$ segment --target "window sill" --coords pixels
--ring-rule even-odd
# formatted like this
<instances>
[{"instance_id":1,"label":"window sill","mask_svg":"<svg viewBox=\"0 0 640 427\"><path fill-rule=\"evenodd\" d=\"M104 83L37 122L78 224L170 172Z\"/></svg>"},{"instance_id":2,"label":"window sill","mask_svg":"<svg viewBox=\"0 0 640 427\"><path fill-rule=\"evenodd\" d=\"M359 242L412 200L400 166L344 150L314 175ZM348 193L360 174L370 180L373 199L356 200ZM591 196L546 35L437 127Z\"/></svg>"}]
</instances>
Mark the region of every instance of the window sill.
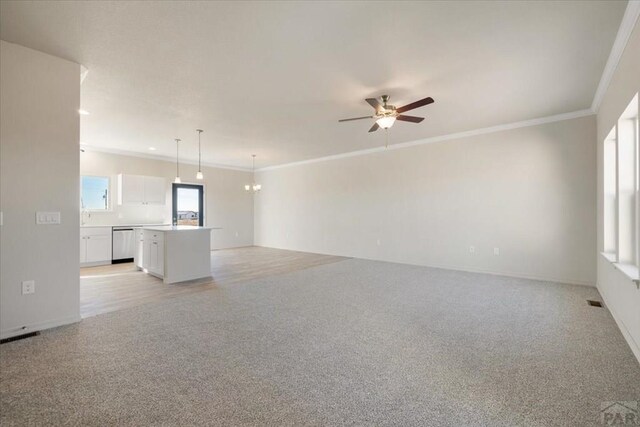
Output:
<instances>
[{"instance_id":1,"label":"window sill","mask_svg":"<svg viewBox=\"0 0 640 427\"><path fill-rule=\"evenodd\" d=\"M630 264L614 263L614 266L632 280L636 285L640 284L640 278L639 269L635 266Z\"/></svg>"},{"instance_id":2,"label":"window sill","mask_svg":"<svg viewBox=\"0 0 640 427\"><path fill-rule=\"evenodd\" d=\"M108 209L110 210L86 210L83 212L81 212L81 216L84 212L84 214L95 214L108 213L112 213L116 212L112 209Z\"/></svg>"},{"instance_id":3,"label":"window sill","mask_svg":"<svg viewBox=\"0 0 640 427\"><path fill-rule=\"evenodd\" d=\"M600 254L613 264L613 266L627 276L631 281L640 286L640 269L636 266L631 264L621 263L616 262L617 260L615 254L602 252Z\"/></svg>"}]
</instances>

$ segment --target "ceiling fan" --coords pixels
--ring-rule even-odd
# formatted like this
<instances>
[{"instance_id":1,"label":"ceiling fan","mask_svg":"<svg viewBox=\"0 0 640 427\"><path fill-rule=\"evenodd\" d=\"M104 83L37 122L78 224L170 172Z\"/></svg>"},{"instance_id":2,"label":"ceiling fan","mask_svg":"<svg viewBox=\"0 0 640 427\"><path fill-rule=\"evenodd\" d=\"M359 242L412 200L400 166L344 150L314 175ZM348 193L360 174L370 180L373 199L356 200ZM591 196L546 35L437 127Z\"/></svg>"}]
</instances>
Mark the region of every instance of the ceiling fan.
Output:
<instances>
[{"instance_id":1,"label":"ceiling fan","mask_svg":"<svg viewBox=\"0 0 640 427\"><path fill-rule=\"evenodd\" d=\"M389 99L389 95L382 95L380 99L382 100L382 104L375 98L367 98L366 102L370 104L375 110L375 115L339 120L341 122L365 119L370 119L372 118L376 120L368 132L374 132L380 128L387 129L391 127L397 120L415 123L419 123L425 119L422 117L403 115L403 113L435 102L431 97L425 98L398 108L392 105L388 104Z\"/></svg>"}]
</instances>

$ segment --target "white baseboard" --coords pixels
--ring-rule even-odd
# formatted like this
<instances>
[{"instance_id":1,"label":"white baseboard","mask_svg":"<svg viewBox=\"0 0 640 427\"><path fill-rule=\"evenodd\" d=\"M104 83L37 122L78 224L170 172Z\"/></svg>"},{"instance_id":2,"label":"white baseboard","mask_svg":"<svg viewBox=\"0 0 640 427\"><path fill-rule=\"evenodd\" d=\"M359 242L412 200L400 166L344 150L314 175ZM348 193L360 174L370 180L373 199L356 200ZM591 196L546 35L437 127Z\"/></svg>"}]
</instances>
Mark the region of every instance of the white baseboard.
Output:
<instances>
[{"instance_id":1,"label":"white baseboard","mask_svg":"<svg viewBox=\"0 0 640 427\"><path fill-rule=\"evenodd\" d=\"M79 314L78 315L70 316L53 320L25 325L21 327L4 330L0 331L0 339L3 339L43 330L78 322L82 319Z\"/></svg>"},{"instance_id":2,"label":"white baseboard","mask_svg":"<svg viewBox=\"0 0 640 427\"><path fill-rule=\"evenodd\" d=\"M640 345L636 342L621 318L617 313L613 306L614 305L609 304L606 293L602 287L598 286L597 288L607 308L611 314L613 318L632 351L639 363L640 363Z\"/></svg>"}]
</instances>

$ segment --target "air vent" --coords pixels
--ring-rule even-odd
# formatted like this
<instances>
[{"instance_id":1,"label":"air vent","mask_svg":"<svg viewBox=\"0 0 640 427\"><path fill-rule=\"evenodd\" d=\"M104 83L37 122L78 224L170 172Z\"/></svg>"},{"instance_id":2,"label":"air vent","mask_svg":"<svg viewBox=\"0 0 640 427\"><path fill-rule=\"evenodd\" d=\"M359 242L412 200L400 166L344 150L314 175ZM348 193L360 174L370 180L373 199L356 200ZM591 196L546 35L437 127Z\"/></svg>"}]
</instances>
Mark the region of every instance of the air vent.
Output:
<instances>
[{"instance_id":1,"label":"air vent","mask_svg":"<svg viewBox=\"0 0 640 427\"><path fill-rule=\"evenodd\" d=\"M595 307L602 307L602 302L594 300L587 300L588 305Z\"/></svg>"},{"instance_id":2,"label":"air vent","mask_svg":"<svg viewBox=\"0 0 640 427\"><path fill-rule=\"evenodd\" d=\"M32 332L21 335L16 336L0 340L0 344L4 344L10 342L24 339L40 335L40 331L34 331L36 332Z\"/></svg>"}]
</instances>

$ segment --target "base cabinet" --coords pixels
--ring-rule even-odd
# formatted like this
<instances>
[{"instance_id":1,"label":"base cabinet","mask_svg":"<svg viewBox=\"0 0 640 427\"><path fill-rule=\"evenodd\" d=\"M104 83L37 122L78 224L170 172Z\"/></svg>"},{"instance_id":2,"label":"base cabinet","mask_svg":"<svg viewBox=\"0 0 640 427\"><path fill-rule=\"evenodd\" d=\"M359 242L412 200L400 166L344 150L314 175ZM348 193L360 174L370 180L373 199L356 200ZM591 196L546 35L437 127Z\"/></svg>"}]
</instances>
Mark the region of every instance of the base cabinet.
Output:
<instances>
[{"instance_id":1,"label":"base cabinet","mask_svg":"<svg viewBox=\"0 0 640 427\"><path fill-rule=\"evenodd\" d=\"M134 260L135 266L141 269L144 268L144 239L143 230L139 229L135 229L135 243Z\"/></svg>"},{"instance_id":2,"label":"base cabinet","mask_svg":"<svg viewBox=\"0 0 640 427\"><path fill-rule=\"evenodd\" d=\"M84 266L89 266L110 264L112 257L112 236L110 227L86 227L81 229L80 234L80 264Z\"/></svg>"},{"instance_id":3,"label":"base cabinet","mask_svg":"<svg viewBox=\"0 0 640 427\"><path fill-rule=\"evenodd\" d=\"M165 257L164 242L164 233L155 231L143 230L142 236L142 268L146 269L149 273L162 278L164 275L164 261Z\"/></svg>"},{"instance_id":4,"label":"base cabinet","mask_svg":"<svg viewBox=\"0 0 640 427\"><path fill-rule=\"evenodd\" d=\"M193 227L185 226L176 228L168 226L168 227L141 228L141 238L137 240L138 250L143 254L137 255L136 265L147 273L162 279L165 284L169 284L204 278L211 276L211 251L210 247L211 229L202 227Z\"/></svg>"}]
</instances>

